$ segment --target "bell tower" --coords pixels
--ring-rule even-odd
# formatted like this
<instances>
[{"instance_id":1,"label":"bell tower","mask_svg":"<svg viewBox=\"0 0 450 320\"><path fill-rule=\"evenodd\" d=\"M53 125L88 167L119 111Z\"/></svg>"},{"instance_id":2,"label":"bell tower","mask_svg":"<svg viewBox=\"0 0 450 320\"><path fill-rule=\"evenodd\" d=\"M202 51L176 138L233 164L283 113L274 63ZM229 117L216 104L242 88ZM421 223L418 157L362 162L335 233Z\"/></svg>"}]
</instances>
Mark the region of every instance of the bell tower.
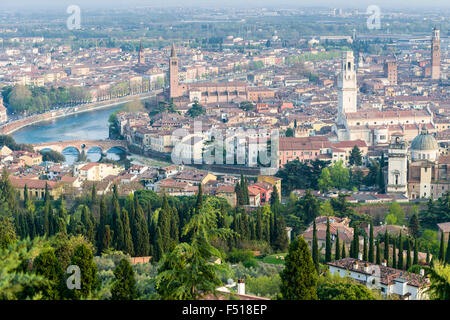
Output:
<instances>
[{"instance_id":1,"label":"bell tower","mask_svg":"<svg viewBox=\"0 0 450 320\"><path fill-rule=\"evenodd\" d=\"M138 59L138 65L144 65L145 63L145 55L143 49L142 42L140 42L140 45Z\"/></svg>"},{"instance_id":2,"label":"bell tower","mask_svg":"<svg viewBox=\"0 0 450 320\"><path fill-rule=\"evenodd\" d=\"M181 96L181 91L179 86L178 65L178 57L177 57L175 48L174 44L172 44L171 53L169 60L169 84L170 88L169 89L169 98L173 98Z\"/></svg>"},{"instance_id":3,"label":"bell tower","mask_svg":"<svg viewBox=\"0 0 450 320\"><path fill-rule=\"evenodd\" d=\"M441 54L440 49L440 30L435 28L433 28L432 40L431 65L431 78L434 80L439 80L440 78L440 63L441 65L440 58Z\"/></svg>"},{"instance_id":4,"label":"bell tower","mask_svg":"<svg viewBox=\"0 0 450 320\"><path fill-rule=\"evenodd\" d=\"M408 192L407 185L407 157L408 147L402 136L393 135L391 142L388 149L388 182L386 188L387 193L391 193L402 194L407 196Z\"/></svg>"},{"instance_id":5,"label":"bell tower","mask_svg":"<svg viewBox=\"0 0 450 320\"><path fill-rule=\"evenodd\" d=\"M353 53L352 51L343 52L341 71L338 78L338 124L343 124L345 116L345 113L357 112L357 87L356 72Z\"/></svg>"}]
</instances>

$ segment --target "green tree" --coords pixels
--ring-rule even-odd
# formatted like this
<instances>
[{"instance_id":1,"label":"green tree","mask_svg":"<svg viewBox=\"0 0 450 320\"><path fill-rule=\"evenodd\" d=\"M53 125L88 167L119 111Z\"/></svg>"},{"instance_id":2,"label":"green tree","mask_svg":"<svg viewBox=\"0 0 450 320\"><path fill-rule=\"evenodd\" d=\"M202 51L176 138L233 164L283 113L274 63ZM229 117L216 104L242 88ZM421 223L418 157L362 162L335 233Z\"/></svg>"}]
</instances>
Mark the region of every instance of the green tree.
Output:
<instances>
[{"instance_id":1,"label":"green tree","mask_svg":"<svg viewBox=\"0 0 450 320\"><path fill-rule=\"evenodd\" d=\"M326 239L326 249L325 258L325 262L331 262L332 258L332 246L331 239L330 224L329 217L327 220Z\"/></svg>"},{"instance_id":2,"label":"green tree","mask_svg":"<svg viewBox=\"0 0 450 320\"><path fill-rule=\"evenodd\" d=\"M124 246L123 250L132 256L134 255L134 248L131 231L130 226L128 211L124 208L122 208L122 212L121 213L123 229L124 239Z\"/></svg>"},{"instance_id":3,"label":"green tree","mask_svg":"<svg viewBox=\"0 0 450 320\"><path fill-rule=\"evenodd\" d=\"M36 238L32 240L27 239L14 242L8 247L0 250L0 300L34 299L42 299L42 294L33 290L25 290L28 288L38 288L48 285L48 280L42 276L28 271L23 267L28 265L29 261L38 255L42 250L44 245L41 239Z\"/></svg>"},{"instance_id":4,"label":"green tree","mask_svg":"<svg viewBox=\"0 0 450 320\"><path fill-rule=\"evenodd\" d=\"M409 231L411 235L415 238L419 237L420 226L418 213L416 212L412 214L409 220ZM413 210L412 208L411 210Z\"/></svg>"},{"instance_id":5,"label":"green tree","mask_svg":"<svg viewBox=\"0 0 450 320\"><path fill-rule=\"evenodd\" d=\"M339 232L340 231L336 230L336 234L335 251L335 260L340 260L341 256L340 245Z\"/></svg>"},{"instance_id":6,"label":"green tree","mask_svg":"<svg viewBox=\"0 0 450 320\"><path fill-rule=\"evenodd\" d=\"M33 263L33 271L37 274L42 276L49 281L41 290L44 299L55 300L60 299L60 293L62 290L64 276L63 271L53 249L47 249L39 254L36 258Z\"/></svg>"},{"instance_id":7,"label":"green tree","mask_svg":"<svg viewBox=\"0 0 450 320\"><path fill-rule=\"evenodd\" d=\"M114 275L115 279L112 285L111 292L113 300L132 300L137 297L135 276L134 275L134 271L128 259L122 259L117 266L114 271Z\"/></svg>"},{"instance_id":8,"label":"green tree","mask_svg":"<svg viewBox=\"0 0 450 320\"><path fill-rule=\"evenodd\" d=\"M99 286L99 281L97 277L97 267L93 260L93 254L92 250L88 247L83 244L75 248L71 263L72 265L76 265L80 268L81 280L80 278L81 290L74 290L73 293L75 299L86 298L92 297L95 293Z\"/></svg>"},{"instance_id":9,"label":"green tree","mask_svg":"<svg viewBox=\"0 0 450 320\"><path fill-rule=\"evenodd\" d=\"M413 265L417 265L419 264L418 253L419 251L417 238L415 238L414 241L414 250Z\"/></svg>"},{"instance_id":10,"label":"green tree","mask_svg":"<svg viewBox=\"0 0 450 320\"><path fill-rule=\"evenodd\" d=\"M348 277L342 277L338 274L332 275L328 273L324 276L319 278L317 289L317 295L320 300L377 300L377 299L372 291L364 285L360 284Z\"/></svg>"},{"instance_id":11,"label":"green tree","mask_svg":"<svg viewBox=\"0 0 450 320\"><path fill-rule=\"evenodd\" d=\"M386 260L386 264L389 265L389 234L386 228L384 239L384 259Z\"/></svg>"},{"instance_id":12,"label":"green tree","mask_svg":"<svg viewBox=\"0 0 450 320\"><path fill-rule=\"evenodd\" d=\"M315 267L318 273L319 270L319 252L317 234L316 223L314 219L313 224L313 233L312 252L312 259Z\"/></svg>"},{"instance_id":13,"label":"green tree","mask_svg":"<svg viewBox=\"0 0 450 320\"><path fill-rule=\"evenodd\" d=\"M411 268L412 263L411 258L411 253L410 240L407 236L406 240L407 242L407 249L406 264L405 269L408 270L410 266Z\"/></svg>"},{"instance_id":14,"label":"green tree","mask_svg":"<svg viewBox=\"0 0 450 320\"><path fill-rule=\"evenodd\" d=\"M349 157L349 163L352 167L354 165L358 166L361 166L362 164L362 154L358 146L355 145L352 150Z\"/></svg>"},{"instance_id":15,"label":"green tree","mask_svg":"<svg viewBox=\"0 0 450 320\"><path fill-rule=\"evenodd\" d=\"M381 263L381 254L379 241L377 241L376 248L376 264L380 265Z\"/></svg>"},{"instance_id":16,"label":"green tree","mask_svg":"<svg viewBox=\"0 0 450 320\"><path fill-rule=\"evenodd\" d=\"M317 272L307 244L300 235L298 238L291 242L288 253L285 259L285 267L281 273L280 272L281 282L280 290L283 299L290 300L317 300L317 295L316 288L318 280Z\"/></svg>"},{"instance_id":17,"label":"green tree","mask_svg":"<svg viewBox=\"0 0 450 320\"><path fill-rule=\"evenodd\" d=\"M399 252L398 253L397 268L401 270L403 270L404 266L403 251L403 240L401 230L400 232L398 241L399 245L398 248Z\"/></svg>"},{"instance_id":18,"label":"green tree","mask_svg":"<svg viewBox=\"0 0 450 320\"><path fill-rule=\"evenodd\" d=\"M162 299L180 300L191 299L197 299L209 293L214 292L216 287L222 284L218 272L224 266L212 262L219 258L223 259L222 253L211 244L211 240L218 239L225 240L234 234L230 231L232 230L217 227L217 222L216 218L219 209L214 208L211 202L213 200L209 199L204 202L200 211L194 214L188 223L184 227L182 235L192 234L192 238L191 243L181 243L177 245L163 257L160 269L156 281L156 288L158 293Z\"/></svg>"},{"instance_id":19,"label":"green tree","mask_svg":"<svg viewBox=\"0 0 450 320\"><path fill-rule=\"evenodd\" d=\"M329 167L331 178L333 182L333 187L339 189L344 189L348 188L349 184L350 175L349 173L349 169L344 167L343 162L342 160L335 162L334 164Z\"/></svg>"},{"instance_id":20,"label":"green tree","mask_svg":"<svg viewBox=\"0 0 450 320\"><path fill-rule=\"evenodd\" d=\"M433 267L427 268L430 280L430 285L426 291L432 300L450 300L450 266L437 262L435 262Z\"/></svg>"},{"instance_id":21,"label":"green tree","mask_svg":"<svg viewBox=\"0 0 450 320\"><path fill-rule=\"evenodd\" d=\"M327 192L333 186L333 182L331 177L330 170L327 168L323 168L318 181L318 185L319 189L323 192Z\"/></svg>"},{"instance_id":22,"label":"green tree","mask_svg":"<svg viewBox=\"0 0 450 320\"><path fill-rule=\"evenodd\" d=\"M369 243L368 260L369 262L373 263L375 262L374 251L374 231L373 225L372 221L369 225L370 232L369 239Z\"/></svg>"},{"instance_id":23,"label":"green tree","mask_svg":"<svg viewBox=\"0 0 450 320\"><path fill-rule=\"evenodd\" d=\"M294 136L294 132L292 128L290 128L290 127L286 129L285 136L288 137L292 137Z\"/></svg>"},{"instance_id":24,"label":"green tree","mask_svg":"<svg viewBox=\"0 0 450 320\"><path fill-rule=\"evenodd\" d=\"M5 249L10 245L15 242L17 238L16 231L16 230L13 223L10 218L6 216L2 216L1 218L0 216L0 249Z\"/></svg>"},{"instance_id":25,"label":"green tree","mask_svg":"<svg viewBox=\"0 0 450 320\"><path fill-rule=\"evenodd\" d=\"M187 112L187 115L193 118L194 118L206 113L206 109L199 104L197 103L199 102L195 101L192 106Z\"/></svg>"}]
</instances>

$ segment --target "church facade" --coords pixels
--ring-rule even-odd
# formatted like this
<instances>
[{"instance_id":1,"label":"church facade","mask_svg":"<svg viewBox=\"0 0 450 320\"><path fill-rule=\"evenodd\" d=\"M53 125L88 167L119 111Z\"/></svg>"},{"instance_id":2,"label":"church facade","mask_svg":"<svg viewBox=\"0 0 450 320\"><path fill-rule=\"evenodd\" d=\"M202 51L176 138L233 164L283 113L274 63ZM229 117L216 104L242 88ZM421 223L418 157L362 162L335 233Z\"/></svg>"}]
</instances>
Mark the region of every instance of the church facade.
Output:
<instances>
[{"instance_id":1,"label":"church facade","mask_svg":"<svg viewBox=\"0 0 450 320\"><path fill-rule=\"evenodd\" d=\"M379 145L387 145L394 134L402 133L405 139L409 140L415 137L420 131L421 126L426 125L431 131L434 127L433 120L433 113L427 108L420 110L388 110L382 111L373 109L357 111L357 86L356 71L354 61L354 57L352 52L344 52L342 58L341 70L338 79L338 113L337 120L332 129L338 141L359 140L364 140L368 146Z\"/></svg>"},{"instance_id":2,"label":"church facade","mask_svg":"<svg viewBox=\"0 0 450 320\"><path fill-rule=\"evenodd\" d=\"M439 147L437 142L433 135L429 133L425 126L421 129L421 133L414 138L410 146L401 136L393 136L393 140L389 146L388 173L386 192L389 194L401 194L411 199L426 199L428 198L437 199L441 197L446 193L450 191L450 155L439 155Z\"/></svg>"}]
</instances>

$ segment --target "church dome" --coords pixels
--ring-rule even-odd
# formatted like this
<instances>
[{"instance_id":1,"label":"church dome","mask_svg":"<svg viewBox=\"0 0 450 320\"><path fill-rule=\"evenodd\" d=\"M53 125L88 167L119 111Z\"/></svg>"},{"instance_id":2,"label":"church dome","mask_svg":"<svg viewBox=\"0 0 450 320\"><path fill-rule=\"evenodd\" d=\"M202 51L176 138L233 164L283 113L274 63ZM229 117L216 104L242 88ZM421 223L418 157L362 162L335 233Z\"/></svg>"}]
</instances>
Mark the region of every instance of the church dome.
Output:
<instances>
[{"instance_id":1,"label":"church dome","mask_svg":"<svg viewBox=\"0 0 450 320\"><path fill-rule=\"evenodd\" d=\"M435 138L430 134L428 132L424 126L422 130L422 131L419 135L414 138L411 144L411 150L420 151L434 150L438 150L439 148L438 144Z\"/></svg>"}]
</instances>

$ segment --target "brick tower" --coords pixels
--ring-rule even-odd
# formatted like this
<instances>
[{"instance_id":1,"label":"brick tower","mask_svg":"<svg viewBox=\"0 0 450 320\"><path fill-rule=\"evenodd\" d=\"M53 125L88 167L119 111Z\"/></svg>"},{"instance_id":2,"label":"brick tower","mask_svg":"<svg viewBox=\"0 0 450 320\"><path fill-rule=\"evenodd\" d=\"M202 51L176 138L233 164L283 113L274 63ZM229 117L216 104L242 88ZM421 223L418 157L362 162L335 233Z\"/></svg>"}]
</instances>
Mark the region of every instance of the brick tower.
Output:
<instances>
[{"instance_id":1,"label":"brick tower","mask_svg":"<svg viewBox=\"0 0 450 320\"><path fill-rule=\"evenodd\" d=\"M142 45L142 41L140 44L138 59L138 65L144 65L145 63L145 57Z\"/></svg>"},{"instance_id":2,"label":"brick tower","mask_svg":"<svg viewBox=\"0 0 450 320\"><path fill-rule=\"evenodd\" d=\"M431 65L432 65L431 70L431 79L436 80L440 79L440 54L441 56L440 49L440 37L439 33L440 33L439 29L433 28L432 43L432 49L431 56L432 54Z\"/></svg>"},{"instance_id":3,"label":"brick tower","mask_svg":"<svg viewBox=\"0 0 450 320\"><path fill-rule=\"evenodd\" d=\"M175 47L172 43L171 54L169 60L169 98L173 98L180 97L181 95L181 89L179 86L178 65L178 59L176 53Z\"/></svg>"}]
</instances>

